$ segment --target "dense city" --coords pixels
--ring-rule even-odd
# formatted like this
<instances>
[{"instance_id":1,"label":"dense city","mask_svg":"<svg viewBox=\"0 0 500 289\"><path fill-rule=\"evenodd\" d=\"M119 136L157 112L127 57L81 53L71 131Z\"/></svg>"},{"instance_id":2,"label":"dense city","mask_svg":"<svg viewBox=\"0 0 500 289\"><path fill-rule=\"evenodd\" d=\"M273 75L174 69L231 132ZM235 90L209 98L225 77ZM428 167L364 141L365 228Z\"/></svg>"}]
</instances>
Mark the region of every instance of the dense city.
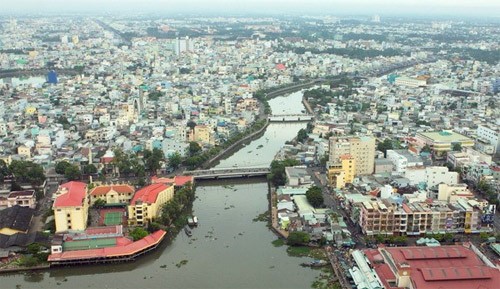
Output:
<instances>
[{"instance_id":1,"label":"dense city","mask_svg":"<svg viewBox=\"0 0 500 289\"><path fill-rule=\"evenodd\" d=\"M499 23L488 19L449 20L417 19L396 17L268 16L201 17L105 16L0 17L0 272L9 286L19 288L80 287L87 278L119 288L133 286L162 287L162 275L176 288L209 287L250 288L420 288L493 289L500 280L500 223L497 210L500 200L500 66ZM212 277L224 269L234 277ZM251 281L233 269L262 279ZM136 275L135 280L119 282L126 275Z\"/></svg>"}]
</instances>

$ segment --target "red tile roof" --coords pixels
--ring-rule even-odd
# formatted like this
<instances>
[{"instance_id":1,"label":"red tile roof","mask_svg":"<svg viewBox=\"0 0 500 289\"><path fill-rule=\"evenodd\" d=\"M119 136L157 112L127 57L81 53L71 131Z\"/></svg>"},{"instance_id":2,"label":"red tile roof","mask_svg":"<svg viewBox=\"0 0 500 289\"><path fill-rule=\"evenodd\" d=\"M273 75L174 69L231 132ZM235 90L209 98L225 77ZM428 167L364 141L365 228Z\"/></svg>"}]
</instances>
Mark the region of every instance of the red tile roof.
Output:
<instances>
[{"instance_id":1,"label":"red tile roof","mask_svg":"<svg viewBox=\"0 0 500 289\"><path fill-rule=\"evenodd\" d=\"M153 184L160 183L168 184L172 184L176 181L175 180L174 178L161 177L153 176L151 179L151 180Z\"/></svg>"},{"instance_id":2,"label":"red tile roof","mask_svg":"<svg viewBox=\"0 0 500 289\"><path fill-rule=\"evenodd\" d=\"M81 182L71 181L72 182L65 183L59 186L59 190L68 190L66 192L56 198L53 207L71 207L82 206L85 198L86 192L86 184Z\"/></svg>"},{"instance_id":3,"label":"red tile roof","mask_svg":"<svg viewBox=\"0 0 500 289\"><path fill-rule=\"evenodd\" d=\"M103 186L99 186L93 189L90 193L90 195L96 195L96 196L100 195L104 195L111 191L112 190L118 193L132 193L135 191L133 187L129 185L107 185Z\"/></svg>"},{"instance_id":4,"label":"red tile roof","mask_svg":"<svg viewBox=\"0 0 500 289\"><path fill-rule=\"evenodd\" d=\"M128 242L120 238L117 242L117 246L97 249L84 250L68 251L49 255L48 260L50 262L59 261L80 260L102 258L128 256L133 255L153 246L159 243L163 239L166 234L166 232L162 230L158 230L142 239L135 242Z\"/></svg>"},{"instance_id":5,"label":"red tile roof","mask_svg":"<svg viewBox=\"0 0 500 289\"><path fill-rule=\"evenodd\" d=\"M130 203L131 205L135 205L137 201L142 201L142 202L151 204L156 202L159 193L167 189L168 189L169 186L159 183L161 184L153 184L145 187L140 190L135 194Z\"/></svg>"},{"instance_id":6,"label":"red tile roof","mask_svg":"<svg viewBox=\"0 0 500 289\"><path fill-rule=\"evenodd\" d=\"M176 176L175 179L175 186L183 186L187 183L189 182L193 183L194 181L194 177L192 176Z\"/></svg>"},{"instance_id":7,"label":"red tile roof","mask_svg":"<svg viewBox=\"0 0 500 289\"><path fill-rule=\"evenodd\" d=\"M446 288L455 289L494 289L499 288L500 280L500 269L489 267L470 249L461 245L453 245L451 246L429 247L388 247L384 248L391 256L396 267L400 267L402 264L409 265L411 270L410 275L415 288L424 289ZM386 279L389 274L386 267L375 263L374 268L381 279ZM372 263L376 254L370 250L365 250L365 254ZM386 284L385 280L381 280Z\"/></svg>"}]
</instances>

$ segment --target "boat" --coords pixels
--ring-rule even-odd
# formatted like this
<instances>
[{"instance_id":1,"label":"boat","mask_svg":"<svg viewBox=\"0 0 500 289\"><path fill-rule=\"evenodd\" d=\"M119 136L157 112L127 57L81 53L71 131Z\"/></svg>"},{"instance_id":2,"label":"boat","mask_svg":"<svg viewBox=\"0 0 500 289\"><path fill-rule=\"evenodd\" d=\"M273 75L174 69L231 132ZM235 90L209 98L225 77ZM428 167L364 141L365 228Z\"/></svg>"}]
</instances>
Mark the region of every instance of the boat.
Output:
<instances>
[{"instance_id":1,"label":"boat","mask_svg":"<svg viewBox=\"0 0 500 289\"><path fill-rule=\"evenodd\" d=\"M184 229L184 230L187 236L189 237L193 236L192 235L191 229L190 231L187 227L185 228Z\"/></svg>"},{"instance_id":2,"label":"boat","mask_svg":"<svg viewBox=\"0 0 500 289\"><path fill-rule=\"evenodd\" d=\"M188 225L191 226L197 226L198 224L198 220L196 216L191 216L193 217L188 217Z\"/></svg>"},{"instance_id":3,"label":"boat","mask_svg":"<svg viewBox=\"0 0 500 289\"><path fill-rule=\"evenodd\" d=\"M301 266L306 267L320 267L325 266L329 263L327 261L323 260L314 260L310 262L305 262L300 264Z\"/></svg>"}]
</instances>

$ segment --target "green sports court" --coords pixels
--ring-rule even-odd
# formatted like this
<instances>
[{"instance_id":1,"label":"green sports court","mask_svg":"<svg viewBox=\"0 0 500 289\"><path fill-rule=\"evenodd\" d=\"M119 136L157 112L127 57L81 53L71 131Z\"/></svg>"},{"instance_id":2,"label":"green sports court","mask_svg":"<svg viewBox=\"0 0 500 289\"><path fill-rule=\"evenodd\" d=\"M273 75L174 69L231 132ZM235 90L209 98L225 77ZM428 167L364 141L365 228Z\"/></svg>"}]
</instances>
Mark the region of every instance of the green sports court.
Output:
<instances>
[{"instance_id":1,"label":"green sports court","mask_svg":"<svg viewBox=\"0 0 500 289\"><path fill-rule=\"evenodd\" d=\"M119 211L118 212L114 211L116 212L106 212L104 216L104 225L109 226L118 225L122 224L123 220L123 213Z\"/></svg>"}]
</instances>

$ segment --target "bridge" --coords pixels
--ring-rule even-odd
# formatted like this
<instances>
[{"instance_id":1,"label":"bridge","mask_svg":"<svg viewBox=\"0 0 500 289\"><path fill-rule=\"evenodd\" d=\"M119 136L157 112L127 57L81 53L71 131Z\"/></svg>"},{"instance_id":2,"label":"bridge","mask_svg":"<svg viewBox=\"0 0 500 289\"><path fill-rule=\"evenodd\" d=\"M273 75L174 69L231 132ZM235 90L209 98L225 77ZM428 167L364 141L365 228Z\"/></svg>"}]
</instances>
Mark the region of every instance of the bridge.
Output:
<instances>
[{"instance_id":1,"label":"bridge","mask_svg":"<svg viewBox=\"0 0 500 289\"><path fill-rule=\"evenodd\" d=\"M313 120L314 116L309 114L277 114L275 115L269 115L268 118L269 122L308 122L312 120Z\"/></svg>"},{"instance_id":2,"label":"bridge","mask_svg":"<svg viewBox=\"0 0 500 289\"><path fill-rule=\"evenodd\" d=\"M270 167L234 167L232 168L226 168L203 170L185 171L184 174L193 176L195 180L219 179L238 178L258 177L265 176L270 172Z\"/></svg>"}]
</instances>

